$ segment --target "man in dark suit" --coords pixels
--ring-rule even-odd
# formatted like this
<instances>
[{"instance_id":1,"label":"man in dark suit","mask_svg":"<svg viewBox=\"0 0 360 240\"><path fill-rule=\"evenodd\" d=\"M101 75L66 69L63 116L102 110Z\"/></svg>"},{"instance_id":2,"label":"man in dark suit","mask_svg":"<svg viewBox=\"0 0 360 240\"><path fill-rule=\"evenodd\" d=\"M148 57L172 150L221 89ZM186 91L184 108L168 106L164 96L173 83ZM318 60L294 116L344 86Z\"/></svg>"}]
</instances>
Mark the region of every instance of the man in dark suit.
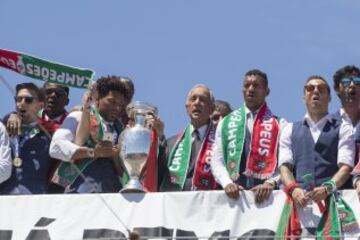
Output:
<instances>
[{"instance_id":1,"label":"man in dark suit","mask_svg":"<svg viewBox=\"0 0 360 240\"><path fill-rule=\"evenodd\" d=\"M198 84L189 91L186 102L186 109L191 121L186 128L179 134L170 138L167 140L166 159L167 165L162 167L159 172L161 173L160 178L161 185L160 187L161 191L179 191L202 190L216 189L216 183L211 172L210 163L216 127L212 123L210 117L214 109L214 97L212 92L206 85Z\"/></svg>"}]
</instances>

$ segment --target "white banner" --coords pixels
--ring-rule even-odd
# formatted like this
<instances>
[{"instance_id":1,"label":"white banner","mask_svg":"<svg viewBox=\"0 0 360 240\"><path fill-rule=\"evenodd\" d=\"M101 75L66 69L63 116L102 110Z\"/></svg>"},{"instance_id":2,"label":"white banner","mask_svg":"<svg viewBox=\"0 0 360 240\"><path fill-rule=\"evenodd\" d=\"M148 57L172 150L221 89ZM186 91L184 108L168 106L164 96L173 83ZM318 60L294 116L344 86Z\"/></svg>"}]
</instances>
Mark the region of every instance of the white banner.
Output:
<instances>
[{"instance_id":1,"label":"white banner","mask_svg":"<svg viewBox=\"0 0 360 240\"><path fill-rule=\"evenodd\" d=\"M209 191L205 192L186 192L135 194L79 194L57 195L7 196L0 196L0 240L25 239L64 239L68 240L83 239L117 239L129 237L126 229L138 231L143 238L174 238L187 237L187 239L214 239L220 237L224 239L232 238L249 237L264 239L259 235L267 235L274 236L283 206L286 198L284 193L280 191L274 191L273 195L266 203L259 205L255 204L252 192L244 191L238 200L229 199L222 191ZM320 217L316 205L305 209L300 214L303 225L311 230L316 227ZM343 196L355 212L358 222L360 218L360 204L354 191L344 191Z\"/></svg>"}]
</instances>

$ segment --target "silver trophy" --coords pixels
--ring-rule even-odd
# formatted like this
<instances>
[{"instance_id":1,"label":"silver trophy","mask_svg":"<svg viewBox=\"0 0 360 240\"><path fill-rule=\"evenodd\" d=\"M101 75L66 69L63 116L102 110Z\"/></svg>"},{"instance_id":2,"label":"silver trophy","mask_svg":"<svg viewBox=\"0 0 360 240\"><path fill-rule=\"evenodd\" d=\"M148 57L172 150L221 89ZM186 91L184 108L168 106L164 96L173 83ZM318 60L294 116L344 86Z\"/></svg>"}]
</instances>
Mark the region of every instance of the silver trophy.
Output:
<instances>
[{"instance_id":1,"label":"silver trophy","mask_svg":"<svg viewBox=\"0 0 360 240\"><path fill-rule=\"evenodd\" d=\"M119 138L120 160L125 168L129 176L129 181L120 192L126 193L133 192L145 192L139 179L144 167L146 164L151 144L151 130L146 127L146 118L155 116L159 113L157 108L145 102L135 101L127 106L127 113L130 119L134 119L134 125L125 129L120 135Z\"/></svg>"}]
</instances>

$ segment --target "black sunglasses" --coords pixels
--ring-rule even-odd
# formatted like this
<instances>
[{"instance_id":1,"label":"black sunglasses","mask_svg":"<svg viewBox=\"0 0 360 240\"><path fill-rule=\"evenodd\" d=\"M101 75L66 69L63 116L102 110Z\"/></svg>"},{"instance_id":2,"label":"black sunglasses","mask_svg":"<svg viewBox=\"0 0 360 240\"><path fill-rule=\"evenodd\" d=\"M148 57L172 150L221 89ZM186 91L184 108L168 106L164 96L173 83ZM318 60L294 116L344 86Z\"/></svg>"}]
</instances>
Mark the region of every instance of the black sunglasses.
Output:
<instances>
[{"instance_id":1,"label":"black sunglasses","mask_svg":"<svg viewBox=\"0 0 360 240\"><path fill-rule=\"evenodd\" d=\"M46 89L45 92L47 96L49 96L53 94L54 92L57 97L61 97L67 95L66 91L62 89L58 88L53 88L51 89Z\"/></svg>"},{"instance_id":2,"label":"black sunglasses","mask_svg":"<svg viewBox=\"0 0 360 240\"><path fill-rule=\"evenodd\" d=\"M23 101L24 99L25 103L30 104L33 102L35 98L30 96L15 96L15 99L16 103L19 103Z\"/></svg>"}]
</instances>

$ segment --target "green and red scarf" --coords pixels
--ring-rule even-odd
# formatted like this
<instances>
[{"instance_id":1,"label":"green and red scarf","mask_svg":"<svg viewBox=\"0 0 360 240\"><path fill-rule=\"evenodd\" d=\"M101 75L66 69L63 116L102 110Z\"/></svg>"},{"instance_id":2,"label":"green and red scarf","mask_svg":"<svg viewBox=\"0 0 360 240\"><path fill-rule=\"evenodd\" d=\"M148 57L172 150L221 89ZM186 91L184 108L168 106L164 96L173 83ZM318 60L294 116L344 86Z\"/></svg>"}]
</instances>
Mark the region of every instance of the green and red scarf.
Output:
<instances>
[{"instance_id":1,"label":"green and red scarf","mask_svg":"<svg viewBox=\"0 0 360 240\"><path fill-rule=\"evenodd\" d=\"M292 199L288 194L287 198L283 209L281 214L279 223L277 228L276 235L275 239L299 239L300 236L302 231L299 217L296 208Z\"/></svg>"},{"instance_id":2,"label":"green and red scarf","mask_svg":"<svg viewBox=\"0 0 360 240\"><path fill-rule=\"evenodd\" d=\"M250 152L246 164L246 168L244 174L259 179L268 179L274 174L277 163L277 149L279 133L279 125L276 118L272 113L265 103L260 109L256 117L253 128L253 132L251 137ZM227 169L231 177L234 181L239 177L240 163L244 145L246 130L246 121L245 104L239 109L235 110L224 118L221 131L222 135L222 141L224 157Z\"/></svg>"},{"instance_id":3,"label":"green and red scarf","mask_svg":"<svg viewBox=\"0 0 360 240\"><path fill-rule=\"evenodd\" d=\"M183 132L179 134L167 160L170 177L165 178L161 185L161 190L182 190L184 186L190 161L192 141L191 133L193 132L193 126L189 125ZM202 144L196 160L194 174L192 181L193 189L200 190L209 190L216 189L217 184L211 172L210 162L213 152L213 148L216 128L214 125L210 124L207 129L204 140Z\"/></svg>"},{"instance_id":4,"label":"green and red scarf","mask_svg":"<svg viewBox=\"0 0 360 240\"><path fill-rule=\"evenodd\" d=\"M325 201L325 210L322 215L316 230L316 239L333 240L338 239L342 239L342 232L350 232L355 229L358 229L358 224L352 209L341 197L336 200L335 194L331 194ZM293 201L289 195L287 195L287 199L282 212L278 226L276 234L276 239L299 239L302 231L301 226L297 212L295 207Z\"/></svg>"}]
</instances>

